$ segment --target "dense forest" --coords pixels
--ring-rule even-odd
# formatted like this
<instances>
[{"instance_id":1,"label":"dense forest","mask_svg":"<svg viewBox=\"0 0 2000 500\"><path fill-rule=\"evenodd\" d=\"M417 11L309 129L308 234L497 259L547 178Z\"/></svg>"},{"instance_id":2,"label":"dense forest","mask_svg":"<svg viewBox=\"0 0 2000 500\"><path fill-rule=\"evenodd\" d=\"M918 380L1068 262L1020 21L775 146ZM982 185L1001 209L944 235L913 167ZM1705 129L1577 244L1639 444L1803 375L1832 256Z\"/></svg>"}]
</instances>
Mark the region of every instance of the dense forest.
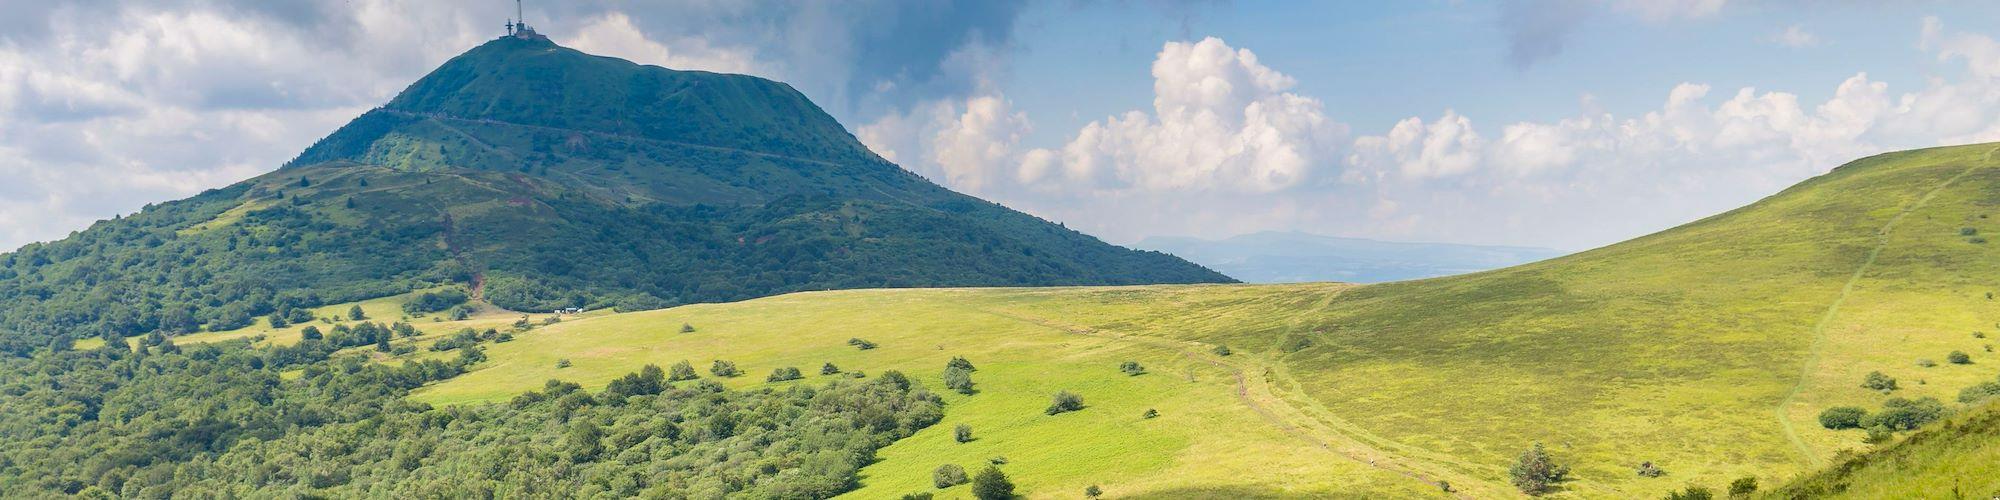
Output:
<instances>
[{"instance_id":1,"label":"dense forest","mask_svg":"<svg viewBox=\"0 0 2000 500\"><path fill-rule=\"evenodd\" d=\"M857 487L855 471L872 460L874 450L940 420L940 400L897 372L866 379L840 378L824 385L733 392L707 380L668 384L657 366L633 374L603 393L591 394L574 384L551 380L543 390L522 394L509 403L438 408L403 400L409 389L457 374L483 361L478 347L461 348L451 361L431 359L390 367L343 348L372 343L367 335L333 335L290 347L251 348L242 343L180 347L156 335L129 347L47 352L31 357L0 356L0 464L0 492L25 497L77 494L86 497L403 497L448 498L541 497L822 498Z\"/></svg>"}]
</instances>

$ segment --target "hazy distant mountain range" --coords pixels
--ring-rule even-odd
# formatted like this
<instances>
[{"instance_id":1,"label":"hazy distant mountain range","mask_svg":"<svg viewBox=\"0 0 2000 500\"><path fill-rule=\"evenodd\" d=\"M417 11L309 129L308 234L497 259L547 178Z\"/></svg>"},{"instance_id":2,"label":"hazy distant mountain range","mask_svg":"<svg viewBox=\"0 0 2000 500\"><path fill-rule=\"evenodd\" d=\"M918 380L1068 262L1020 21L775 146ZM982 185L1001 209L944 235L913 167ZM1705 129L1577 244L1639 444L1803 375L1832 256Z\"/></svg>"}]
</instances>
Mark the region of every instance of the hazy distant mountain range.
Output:
<instances>
[{"instance_id":1,"label":"hazy distant mountain range","mask_svg":"<svg viewBox=\"0 0 2000 500\"><path fill-rule=\"evenodd\" d=\"M1552 258L1569 252L1546 248L1400 242L1326 236L1295 232L1260 232L1216 240L1182 237L1150 237L1136 244L1137 248L1167 252L1247 282L1270 283L1331 281L1366 283L1415 279L1481 271Z\"/></svg>"}]
</instances>

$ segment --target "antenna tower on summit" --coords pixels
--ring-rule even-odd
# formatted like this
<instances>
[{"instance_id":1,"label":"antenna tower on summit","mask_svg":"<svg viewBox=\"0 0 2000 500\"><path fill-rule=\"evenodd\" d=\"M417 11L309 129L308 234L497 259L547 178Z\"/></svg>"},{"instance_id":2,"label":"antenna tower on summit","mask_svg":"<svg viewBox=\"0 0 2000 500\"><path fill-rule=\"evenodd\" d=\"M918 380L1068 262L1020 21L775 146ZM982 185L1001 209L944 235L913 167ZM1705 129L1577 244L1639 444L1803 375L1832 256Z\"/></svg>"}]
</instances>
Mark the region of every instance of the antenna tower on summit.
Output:
<instances>
[{"instance_id":1,"label":"antenna tower on summit","mask_svg":"<svg viewBox=\"0 0 2000 500\"><path fill-rule=\"evenodd\" d=\"M535 30L525 23L524 16L524 9L522 0L516 0L517 8L517 14L515 18L508 21L507 25L507 36L524 39L533 40L546 40L546 37L538 34Z\"/></svg>"}]
</instances>

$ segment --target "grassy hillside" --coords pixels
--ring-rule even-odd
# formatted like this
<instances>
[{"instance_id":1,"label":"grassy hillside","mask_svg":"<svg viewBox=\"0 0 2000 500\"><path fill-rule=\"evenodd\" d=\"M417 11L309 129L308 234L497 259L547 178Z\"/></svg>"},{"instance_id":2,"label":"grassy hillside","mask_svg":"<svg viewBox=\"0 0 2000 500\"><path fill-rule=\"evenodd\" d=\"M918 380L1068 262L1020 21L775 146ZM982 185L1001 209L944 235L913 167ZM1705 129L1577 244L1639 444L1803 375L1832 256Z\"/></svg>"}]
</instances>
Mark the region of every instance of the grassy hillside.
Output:
<instances>
[{"instance_id":1,"label":"grassy hillside","mask_svg":"<svg viewBox=\"0 0 2000 500\"><path fill-rule=\"evenodd\" d=\"M2000 474L1995 473L1995 463L2000 463L2000 404L1989 403L1915 434L1908 439L1869 453L1843 458L1826 468L1783 485L1767 494L1768 498L1842 498L1865 499L1896 498L1988 498L2000 493Z\"/></svg>"},{"instance_id":2,"label":"grassy hillside","mask_svg":"<svg viewBox=\"0 0 2000 500\"><path fill-rule=\"evenodd\" d=\"M776 366L902 369L935 382L950 355L966 355L980 365L981 394L948 397L945 424L970 419L978 433L1001 432L989 443L949 444L946 424L883 450L883 461L865 470L867 493L920 487L937 463L1006 455L1019 480L1039 496L1064 496L1092 482L1118 492L1174 495L1186 488L1267 493L1404 487L1430 489L1439 480L1477 497L1512 495L1506 470L1518 453L1539 441L1576 470L1563 494L1585 497L1649 497L1694 483L1719 488L1742 476L1770 485L1828 462L1841 451L1867 449L1862 430L1827 430L1815 418L1825 408L1850 405L1875 411L1891 397L1955 400L1959 390L2000 374L2000 360L1974 332L1997 328L2000 302L1991 298L2000 252L1982 238L2000 207L2000 173L1992 144L1894 153L1861 160L1747 207L1644 238L1542 263L1465 276L1354 287L1331 285L873 291L803 294L732 304L705 305L563 323L492 350L497 365L424 390L419 399L442 403L497 400L555 377L595 386L645 363L733 359L752 375L730 383L750 387ZM1326 448L1345 461L1313 459L1307 463L1391 474L1367 480L1267 466L1263 446ZM1094 404L1081 414L1050 417L1035 412L1053 392L1068 387ZM1871 370L1897 378L1900 388L1888 393L1860 387ZM1154 369L1147 376L1123 377L1114 366L1128 357ZM842 342L852 336L878 341L882 349L857 352ZM1642 477L1633 471L1643 461L1667 470L1665 477ZM1239 442L1252 432L1272 437L1267 446ZM1155 405L1163 417L1144 421L1131 415ZM1130 446L1131 455L1099 454L1107 446ZM1951 351L1967 352L1968 365L1947 362ZM683 322L699 327L693 335L674 333ZM1213 356L1216 345L1228 345L1236 355Z\"/></svg>"}]
</instances>

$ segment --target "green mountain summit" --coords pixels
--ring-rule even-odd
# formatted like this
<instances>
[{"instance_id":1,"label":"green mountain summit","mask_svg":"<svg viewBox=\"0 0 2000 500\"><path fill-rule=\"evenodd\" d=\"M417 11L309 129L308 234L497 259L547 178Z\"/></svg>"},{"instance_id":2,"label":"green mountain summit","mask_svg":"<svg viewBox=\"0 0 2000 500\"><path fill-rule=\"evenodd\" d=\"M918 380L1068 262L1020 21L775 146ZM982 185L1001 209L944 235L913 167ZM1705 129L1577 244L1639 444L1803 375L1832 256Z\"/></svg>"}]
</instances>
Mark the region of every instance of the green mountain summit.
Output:
<instances>
[{"instance_id":1,"label":"green mountain summit","mask_svg":"<svg viewBox=\"0 0 2000 500\"><path fill-rule=\"evenodd\" d=\"M587 54L542 40L505 37L453 58L390 101L343 126L274 172L94 226L63 241L31 245L0 257L0 327L21 333L0 338L18 352L54 338L231 329L270 313L457 283L501 307L525 311L583 308L650 309L679 303L725 301L803 290L876 287L1179 283L1230 281L1228 277L1165 254L1124 249L1026 214L940 187L871 153L829 115L787 84L749 76L673 70Z\"/></svg>"}]
</instances>

